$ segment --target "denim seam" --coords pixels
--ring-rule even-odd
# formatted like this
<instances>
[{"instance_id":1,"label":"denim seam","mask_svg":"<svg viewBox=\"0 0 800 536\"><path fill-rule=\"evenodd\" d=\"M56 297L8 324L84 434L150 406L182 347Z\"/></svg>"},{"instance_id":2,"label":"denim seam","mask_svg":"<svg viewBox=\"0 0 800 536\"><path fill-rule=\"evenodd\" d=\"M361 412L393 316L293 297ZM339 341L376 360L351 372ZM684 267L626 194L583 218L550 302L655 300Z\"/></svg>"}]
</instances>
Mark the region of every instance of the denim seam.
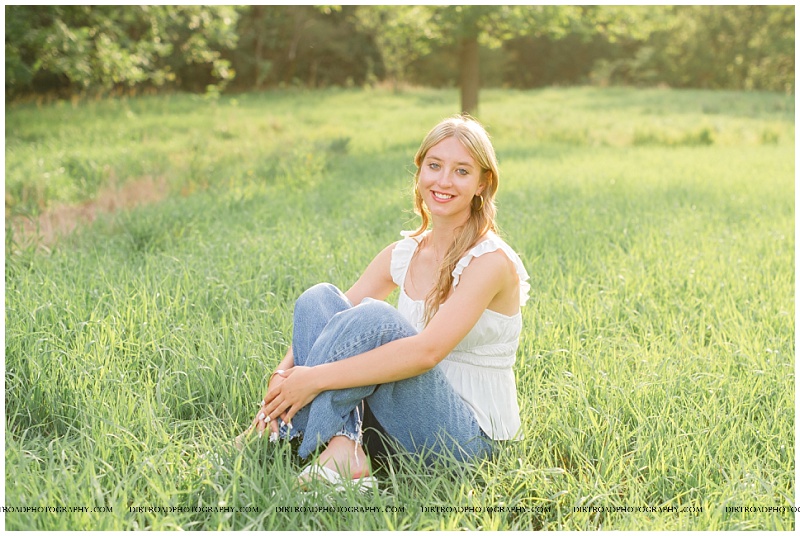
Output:
<instances>
[{"instance_id":1,"label":"denim seam","mask_svg":"<svg viewBox=\"0 0 800 536\"><path fill-rule=\"evenodd\" d=\"M333 361L338 361L341 356L349 352L354 348L359 346L368 341L387 333L404 333L405 330L401 324L395 322L391 323L385 323L366 332L357 338L348 342L330 356ZM358 405L355 409L357 422L356 433L354 434L344 430L334 434L333 437L340 436L344 436L355 442L355 449L362 443L363 427L362 417L358 411Z\"/></svg>"},{"instance_id":2,"label":"denim seam","mask_svg":"<svg viewBox=\"0 0 800 536\"><path fill-rule=\"evenodd\" d=\"M341 431L334 434L333 437L340 436L346 437L355 443L355 449L363 443L363 418L359 409L358 404L354 409L356 416L356 429L355 433L348 432L344 426ZM363 400L361 403L363 409Z\"/></svg>"}]
</instances>

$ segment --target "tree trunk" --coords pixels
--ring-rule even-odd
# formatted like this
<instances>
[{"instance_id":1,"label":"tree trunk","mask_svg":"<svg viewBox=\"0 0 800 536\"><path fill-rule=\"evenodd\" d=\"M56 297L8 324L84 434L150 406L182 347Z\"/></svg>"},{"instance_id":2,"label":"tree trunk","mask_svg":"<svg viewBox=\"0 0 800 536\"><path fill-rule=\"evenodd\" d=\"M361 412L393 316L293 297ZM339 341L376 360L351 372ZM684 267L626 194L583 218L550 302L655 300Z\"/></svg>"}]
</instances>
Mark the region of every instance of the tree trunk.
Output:
<instances>
[{"instance_id":1,"label":"tree trunk","mask_svg":"<svg viewBox=\"0 0 800 536\"><path fill-rule=\"evenodd\" d=\"M262 66L263 62L264 33L263 22L264 11L263 6L256 5L252 7L253 24L256 34L256 40L254 46L255 80L255 88L260 90L265 76Z\"/></svg>"},{"instance_id":2,"label":"tree trunk","mask_svg":"<svg viewBox=\"0 0 800 536\"><path fill-rule=\"evenodd\" d=\"M298 49L306 27L310 22L303 11L303 6L298 6L293 12L294 25L292 36L288 51L287 57L288 63L284 77L284 81L289 85L293 84L297 66L297 57Z\"/></svg>"},{"instance_id":3,"label":"tree trunk","mask_svg":"<svg viewBox=\"0 0 800 536\"><path fill-rule=\"evenodd\" d=\"M480 82L479 77L479 48L478 44L477 33L462 37L461 41L460 66L461 113L467 113L471 115L475 115L477 111Z\"/></svg>"}]
</instances>

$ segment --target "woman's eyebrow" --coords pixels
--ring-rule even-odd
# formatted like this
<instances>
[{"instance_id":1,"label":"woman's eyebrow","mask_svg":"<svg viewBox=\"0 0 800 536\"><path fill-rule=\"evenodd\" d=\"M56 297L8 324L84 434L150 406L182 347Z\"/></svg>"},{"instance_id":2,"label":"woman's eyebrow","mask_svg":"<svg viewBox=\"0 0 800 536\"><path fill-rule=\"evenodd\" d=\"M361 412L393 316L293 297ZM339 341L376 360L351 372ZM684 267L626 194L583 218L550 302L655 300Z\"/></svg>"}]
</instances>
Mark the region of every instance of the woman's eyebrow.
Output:
<instances>
[{"instance_id":1,"label":"woman's eyebrow","mask_svg":"<svg viewBox=\"0 0 800 536\"><path fill-rule=\"evenodd\" d=\"M456 165L463 166L475 167L475 165L469 162L464 161L466 162L456 162ZM432 159L440 161L443 161L443 158L433 155L428 154L425 158L428 159Z\"/></svg>"}]
</instances>

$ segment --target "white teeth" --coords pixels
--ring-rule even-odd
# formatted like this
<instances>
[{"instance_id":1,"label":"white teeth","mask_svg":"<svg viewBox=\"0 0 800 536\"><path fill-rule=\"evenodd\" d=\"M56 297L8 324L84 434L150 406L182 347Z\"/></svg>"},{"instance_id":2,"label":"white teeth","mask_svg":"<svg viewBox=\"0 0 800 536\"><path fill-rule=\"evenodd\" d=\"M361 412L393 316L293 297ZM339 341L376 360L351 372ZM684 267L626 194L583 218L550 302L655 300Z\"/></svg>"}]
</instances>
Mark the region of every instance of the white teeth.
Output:
<instances>
[{"instance_id":1,"label":"white teeth","mask_svg":"<svg viewBox=\"0 0 800 536\"><path fill-rule=\"evenodd\" d=\"M433 195L438 198L441 199L449 199L453 197L452 195L444 194L436 192L433 192Z\"/></svg>"}]
</instances>

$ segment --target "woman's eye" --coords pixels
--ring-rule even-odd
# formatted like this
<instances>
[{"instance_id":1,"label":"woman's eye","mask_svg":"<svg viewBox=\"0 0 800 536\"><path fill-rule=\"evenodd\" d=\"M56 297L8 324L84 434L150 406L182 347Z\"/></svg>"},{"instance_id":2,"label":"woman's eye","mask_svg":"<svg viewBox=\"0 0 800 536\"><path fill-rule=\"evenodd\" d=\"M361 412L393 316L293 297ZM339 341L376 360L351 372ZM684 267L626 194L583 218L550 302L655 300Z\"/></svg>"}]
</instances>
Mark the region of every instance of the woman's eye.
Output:
<instances>
[{"instance_id":1,"label":"woman's eye","mask_svg":"<svg viewBox=\"0 0 800 536\"><path fill-rule=\"evenodd\" d=\"M440 167L438 163L433 162L429 164L429 168L434 170L438 170Z\"/></svg>"},{"instance_id":2,"label":"woman's eye","mask_svg":"<svg viewBox=\"0 0 800 536\"><path fill-rule=\"evenodd\" d=\"M468 172L467 170L463 168L460 168L455 171L458 173L458 174L464 176L468 174Z\"/></svg>"}]
</instances>

